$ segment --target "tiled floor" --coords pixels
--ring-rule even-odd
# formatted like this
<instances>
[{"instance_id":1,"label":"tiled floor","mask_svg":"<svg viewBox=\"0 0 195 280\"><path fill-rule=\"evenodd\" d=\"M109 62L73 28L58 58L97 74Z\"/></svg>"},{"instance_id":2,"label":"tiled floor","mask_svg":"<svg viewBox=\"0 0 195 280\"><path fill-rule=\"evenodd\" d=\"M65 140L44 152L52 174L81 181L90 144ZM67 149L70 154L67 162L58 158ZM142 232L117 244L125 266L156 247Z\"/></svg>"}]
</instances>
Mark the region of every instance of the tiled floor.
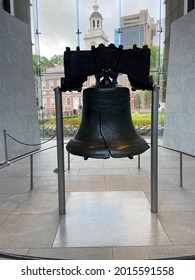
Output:
<instances>
[{"instance_id":1,"label":"tiled floor","mask_svg":"<svg viewBox=\"0 0 195 280\"><path fill-rule=\"evenodd\" d=\"M141 156L141 169L138 169L138 158L134 156L133 160L125 159L110 159L106 160L92 159L85 161L81 157L71 156L71 170L67 170L67 153L65 157L66 215L58 216L58 191L57 174L53 171L57 166L56 147L34 155L34 189L30 191L30 158L26 158L0 170L0 252L16 253L26 255L51 258L72 259L156 259L182 256L195 255L195 159L183 155L184 180L182 189L179 184L180 177L179 160L179 154L161 147L159 151L159 210L157 214L150 213L150 149ZM57 142L53 141L48 144L52 146Z\"/></svg>"}]
</instances>

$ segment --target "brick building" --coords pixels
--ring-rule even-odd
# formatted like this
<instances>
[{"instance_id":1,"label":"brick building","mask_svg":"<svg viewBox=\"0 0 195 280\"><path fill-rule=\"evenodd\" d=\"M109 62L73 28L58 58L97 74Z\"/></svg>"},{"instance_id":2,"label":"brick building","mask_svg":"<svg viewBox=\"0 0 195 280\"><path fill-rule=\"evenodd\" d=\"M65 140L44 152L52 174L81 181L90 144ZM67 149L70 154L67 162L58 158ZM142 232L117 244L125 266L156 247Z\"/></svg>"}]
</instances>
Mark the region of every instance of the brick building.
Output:
<instances>
[{"instance_id":1,"label":"brick building","mask_svg":"<svg viewBox=\"0 0 195 280\"><path fill-rule=\"evenodd\" d=\"M60 86L60 78L64 76L64 69L62 68L48 68L46 72L42 74L42 80L41 84L42 88L42 103L44 116L47 118L51 118L55 116L55 100L54 89L58 86ZM81 104L81 93L80 93L76 91L68 92L68 91L64 93L63 92L62 97L63 115L66 116L74 115L79 113Z\"/></svg>"}]
</instances>

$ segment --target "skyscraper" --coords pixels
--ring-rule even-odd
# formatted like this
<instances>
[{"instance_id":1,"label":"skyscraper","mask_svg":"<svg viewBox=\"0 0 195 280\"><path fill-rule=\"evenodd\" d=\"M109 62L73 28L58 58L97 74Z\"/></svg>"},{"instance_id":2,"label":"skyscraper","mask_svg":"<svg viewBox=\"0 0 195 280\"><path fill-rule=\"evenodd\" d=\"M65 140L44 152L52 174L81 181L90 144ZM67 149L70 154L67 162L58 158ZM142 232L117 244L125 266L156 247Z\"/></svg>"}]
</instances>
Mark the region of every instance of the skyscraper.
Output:
<instances>
[{"instance_id":1,"label":"skyscraper","mask_svg":"<svg viewBox=\"0 0 195 280\"><path fill-rule=\"evenodd\" d=\"M115 45L118 45L118 36L119 36L118 32L122 33L121 34L121 43L123 47L127 49L131 47L135 44L140 47L141 47L146 44L149 46L152 44L152 39L153 35L155 35L156 28L156 24L154 23L154 19L149 16L148 10L141 10L139 13L121 17L120 31L116 30L115 31Z\"/></svg>"}]
</instances>

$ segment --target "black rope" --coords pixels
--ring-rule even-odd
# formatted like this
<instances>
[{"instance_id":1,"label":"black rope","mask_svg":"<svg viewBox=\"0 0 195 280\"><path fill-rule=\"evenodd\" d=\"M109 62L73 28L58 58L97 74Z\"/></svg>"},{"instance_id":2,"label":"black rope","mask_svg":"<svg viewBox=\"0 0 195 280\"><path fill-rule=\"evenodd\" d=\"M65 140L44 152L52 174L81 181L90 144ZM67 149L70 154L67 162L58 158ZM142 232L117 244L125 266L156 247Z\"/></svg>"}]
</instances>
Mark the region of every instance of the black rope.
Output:
<instances>
[{"instance_id":1,"label":"black rope","mask_svg":"<svg viewBox=\"0 0 195 280\"><path fill-rule=\"evenodd\" d=\"M70 259L52 258L43 257L39 257L27 255L23 255L10 253L0 252L0 258L10 259L15 260L72 260ZM195 255L190 255L188 256L184 256L168 258L154 259L152 260L195 260Z\"/></svg>"},{"instance_id":2,"label":"black rope","mask_svg":"<svg viewBox=\"0 0 195 280\"><path fill-rule=\"evenodd\" d=\"M0 258L10 259L15 260L63 260L59 258L53 258L39 257L24 255L9 253L0 252Z\"/></svg>"},{"instance_id":3,"label":"black rope","mask_svg":"<svg viewBox=\"0 0 195 280\"><path fill-rule=\"evenodd\" d=\"M28 144L20 141L16 139L8 133L7 132L7 136L8 136L13 140L23 145L30 146L38 146L46 143L50 141L56 137L56 133L54 136L47 140L43 142L41 142L37 144Z\"/></svg>"},{"instance_id":4,"label":"black rope","mask_svg":"<svg viewBox=\"0 0 195 280\"><path fill-rule=\"evenodd\" d=\"M195 255L190 255L188 256L183 256L177 257L167 258L163 258L157 260L195 260Z\"/></svg>"}]
</instances>

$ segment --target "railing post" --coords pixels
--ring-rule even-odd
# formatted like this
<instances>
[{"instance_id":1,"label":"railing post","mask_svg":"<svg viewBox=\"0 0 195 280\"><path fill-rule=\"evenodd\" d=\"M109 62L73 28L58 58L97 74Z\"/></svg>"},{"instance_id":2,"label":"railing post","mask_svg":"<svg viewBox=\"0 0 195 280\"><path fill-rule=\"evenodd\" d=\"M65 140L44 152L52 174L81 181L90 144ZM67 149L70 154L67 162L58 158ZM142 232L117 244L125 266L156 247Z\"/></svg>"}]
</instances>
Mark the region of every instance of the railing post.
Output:
<instances>
[{"instance_id":1,"label":"railing post","mask_svg":"<svg viewBox=\"0 0 195 280\"><path fill-rule=\"evenodd\" d=\"M182 158L183 155L181 151L180 154L180 187L183 187L183 156Z\"/></svg>"},{"instance_id":2,"label":"railing post","mask_svg":"<svg viewBox=\"0 0 195 280\"><path fill-rule=\"evenodd\" d=\"M68 170L70 170L70 153L68 151Z\"/></svg>"},{"instance_id":3,"label":"railing post","mask_svg":"<svg viewBox=\"0 0 195 280\"><path fill-rule=\"evenodd\" d=\"M64 165L64 146L63 127L63 123L62 104L62 93L60 87L56 87L58 88L55 88L55 92L56 120L57 143L57 148L58 174L58 191L59 209L59 213L60 215L64 215L66 211L65 210L65 184Z\"/></svg>"},{"instance_id":4,"label":"railing post","mask_svg":"<svg viewBox=\"0 0 195 280\"><path fill-rule=\"evenodd\" d=\"M138 156L138 169L140 169L140 153Z\"/></svg>"},{"instance_id":5,"label":"railing post","mask_svg":"<svg viewBox=\"0 0 195 280\"><path fill-rule=\"evenodd\" d=\"M158 86L154 86L152 92L152 103L151 122L151 212L153 213L157 213L158 211L158 115L159 95L159 88Z\"/></svg>"},{"instance_id":6,"label":"railing post","mask_svg":"<svg viewBox=\"0 0 195 280\"><path fill-rule=\"evenodd\" d=\"M5 154L5 162L7 165L8 161L8 155L7 140L7 133L6 129L3 129L4 138L4 142Z\"/></svg>"},{"instance_id":7,"label":"railing post","mask_svg":"<svg viewBox=\"0 0 195 280\"><path fill-rule=\"evenodd\" d=\"M31 154L30 157L30 185L32 191L33 189L33 154Z\"/></svg>"}]
</instances>

